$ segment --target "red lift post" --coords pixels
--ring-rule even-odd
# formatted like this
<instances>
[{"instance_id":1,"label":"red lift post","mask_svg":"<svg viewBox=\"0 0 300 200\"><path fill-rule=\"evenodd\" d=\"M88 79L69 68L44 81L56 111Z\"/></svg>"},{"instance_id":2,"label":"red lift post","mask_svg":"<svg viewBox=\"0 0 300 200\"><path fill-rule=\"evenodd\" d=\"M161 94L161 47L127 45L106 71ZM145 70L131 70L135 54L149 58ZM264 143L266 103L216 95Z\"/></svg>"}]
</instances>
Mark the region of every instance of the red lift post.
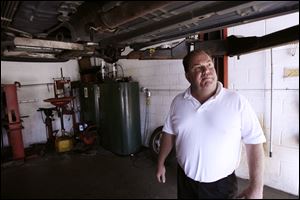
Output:
<instances>
[{"instance_id":1,"label":"red lift post","mask_svg":"<svg viewBox=\"0 0 300 200\"><path fill-rule=\"evenodd\" d=\"M22 130L21 132L22 127L20 117L18 101L17 96L17 89L15 84L3 84L5 85L1 85L5 94L6 107L6 111L8 118L8 126L7 133L9 142L12 148L13 159L15 160L19 160L24 159L25 155L25 154L22 135Z\"/></svg>"}]
</instances>

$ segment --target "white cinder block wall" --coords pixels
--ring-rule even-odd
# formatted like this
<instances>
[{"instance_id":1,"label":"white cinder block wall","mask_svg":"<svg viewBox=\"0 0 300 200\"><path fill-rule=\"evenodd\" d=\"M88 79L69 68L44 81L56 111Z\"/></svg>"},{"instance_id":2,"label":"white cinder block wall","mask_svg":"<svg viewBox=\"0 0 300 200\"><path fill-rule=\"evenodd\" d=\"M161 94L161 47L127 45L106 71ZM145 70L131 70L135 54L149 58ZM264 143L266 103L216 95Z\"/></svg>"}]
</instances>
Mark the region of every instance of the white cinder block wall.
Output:
<instances>
[{"instance_id":1,"label":"white cinder block wall","mask_svg":"<svg viewBox=\"0 0 300 200\"><path fill-rule=\"evenodd\" d=\"M265 146L265 153L266 157L265 164L265 184L272 187L297 195L299 194L299 43L295 43L250 54L243 55L238 59L236 56L228 59L229 65L229 88L234 89L247 97L254 108L259 118L264 130L267 140ZM228 31L229 35L256 36L261 36L299 24L299 13L296 13L231 28ZM240 166L237 171L237 175L244 178L249 178L246 157L243 155ZM298 70L298 75L292 76L285 76L284 70L289 68ZM271 72L272 67L273 76Z\"/></svg>"},{"instance_id":2,"label":"white cinder block wall","mask_svg":"<svg viewBox=\"0 0 300 200\"><path fill-rule=\"evenodd\" d=\"M71 81L75 81L80 79L79 72L79 68L77 60L71 60L67 62L53 63L41 63L19 62L9 62L1 61L1 84L12 84L16 81L21 82L21 87L17 88L17 92L20 114L22 116L30 116L26 118L22 118L23 122L22 123L23 127L22 132L24 146L27 147L35 143L45 143L47 140L47 135L45 125L42 120L41 113L36 111L41 107L55 107L48 103L43 101L44 99L53 98L54 96L54 92L53 85L44 83L53 83L53 78L61 78L61 67L63 72L63 76L71 78ZM64 123L66 131L70 131L72 127L72 120L71 115L64 115ZM52 122L53 130L57 130L61 127L59 119L55 111L54 116L55 121ZM5 129L2 128L4 146L8 145L7 135ZM43 114L44 119L45 121L45 115Z\"/></svg>"}]
</instances>

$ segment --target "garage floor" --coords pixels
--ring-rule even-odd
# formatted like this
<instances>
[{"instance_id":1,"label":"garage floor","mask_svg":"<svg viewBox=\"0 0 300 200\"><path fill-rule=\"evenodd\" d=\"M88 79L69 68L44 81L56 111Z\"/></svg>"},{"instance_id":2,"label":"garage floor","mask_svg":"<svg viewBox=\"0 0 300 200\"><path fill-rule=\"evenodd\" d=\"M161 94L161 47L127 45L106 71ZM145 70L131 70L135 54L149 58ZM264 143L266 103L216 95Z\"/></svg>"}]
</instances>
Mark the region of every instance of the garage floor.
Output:
<instances>
[{"instance_id":1,"label":"garage floor","mask_svg":"<svg viewBox=\"0 0 300 200\"><path fill-rule=\"evenodd\" d=\"M27 157L26 162L2 162L1 167L1 198L61 198L98 198L117 199L115 198L130 199L142 198L149 199L172 199L176 198L176 162L172 162L167 165L167 182L164 184L157 183L155 176L155 163L149 151L145 148L139 153L132 156L118 156L99 147L91 149L78 149L71 152L58 154L54 152L51 153L42 151L36 154ZM266 186L264 192L264 198L271 199L298 199L298 197L270 188ZM239 178L239 188L245 188L247 181Z\"/></svg>"}]
</instances>

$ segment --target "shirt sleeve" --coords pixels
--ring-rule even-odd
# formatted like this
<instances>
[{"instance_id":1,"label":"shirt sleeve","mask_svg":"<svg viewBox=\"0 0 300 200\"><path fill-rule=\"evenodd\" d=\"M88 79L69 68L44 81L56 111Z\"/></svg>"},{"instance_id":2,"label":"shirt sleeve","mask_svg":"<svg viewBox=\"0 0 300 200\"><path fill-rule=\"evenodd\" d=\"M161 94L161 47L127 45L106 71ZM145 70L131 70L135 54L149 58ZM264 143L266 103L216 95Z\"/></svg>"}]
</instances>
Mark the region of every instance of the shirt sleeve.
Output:
<instances>
[{"instance_id":1,"label":"shirt sleeve","mask_svg":"<svg viewBox=\"0 0 300 200\"><path fill-rule=\"evenodd\" d=\"M172 121L171 117L174 109L173 110L174 106L174 99L173 102L171 104L170 109L165 121L162 131L172 135L176 133L174 131L173 128Z\"/></svg>"},{"instance_id":2,"label":"shirt sleeve","mask_svg":"<svg viewBox=\"0 0 300 200\"><path fill-rule=\"evenodd\" d=\"M266 142L266 139L264 133L262 129L259 121L256 115L256 114L248 101L245 97L241 96L242 105L241 118L241 127L242 141L246 144L257 144Z\"/></svg>"}]
</instances>

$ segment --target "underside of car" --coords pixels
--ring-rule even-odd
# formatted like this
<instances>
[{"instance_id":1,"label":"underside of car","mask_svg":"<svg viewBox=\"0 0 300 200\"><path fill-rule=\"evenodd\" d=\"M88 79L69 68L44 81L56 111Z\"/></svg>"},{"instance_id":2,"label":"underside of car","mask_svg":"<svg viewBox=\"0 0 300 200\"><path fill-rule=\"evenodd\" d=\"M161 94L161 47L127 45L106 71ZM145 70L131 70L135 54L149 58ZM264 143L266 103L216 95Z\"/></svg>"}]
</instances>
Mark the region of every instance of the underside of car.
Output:
<instances>
[{"instance_id":1,"label":"underside of car","mask_svg":"<svg viewBox=\"0 0 300 200\"><path fill-rule=\"evenodd\" d=\"M293 1L98 1L1 1L1 60L24 61L65 61L84 56L98 56L109 62L114 62L121 58L136 58L140 59L147 58L146 53L151 56L151 51L144 50L148 47L170 41L182 40L166 46L160 46L155 50L169 50L171 56L164 56L168 59L180 58L188 51L191 44L198 47L214 49L217 45L219 50L211 53L233 56L274 45L282 44L298 40L299 34L299 25L275 34L265 38L244 38L232 37L217 41L208 41L204 43L196 36L230 27L299 11L299 1ZM132 52L127 56L121 56L125 48L131 48ZM239 51L241 45L245 45L244 52ZM175 48L180 49L180 53L174 53Z\"/></svg>"}]
</instances>

